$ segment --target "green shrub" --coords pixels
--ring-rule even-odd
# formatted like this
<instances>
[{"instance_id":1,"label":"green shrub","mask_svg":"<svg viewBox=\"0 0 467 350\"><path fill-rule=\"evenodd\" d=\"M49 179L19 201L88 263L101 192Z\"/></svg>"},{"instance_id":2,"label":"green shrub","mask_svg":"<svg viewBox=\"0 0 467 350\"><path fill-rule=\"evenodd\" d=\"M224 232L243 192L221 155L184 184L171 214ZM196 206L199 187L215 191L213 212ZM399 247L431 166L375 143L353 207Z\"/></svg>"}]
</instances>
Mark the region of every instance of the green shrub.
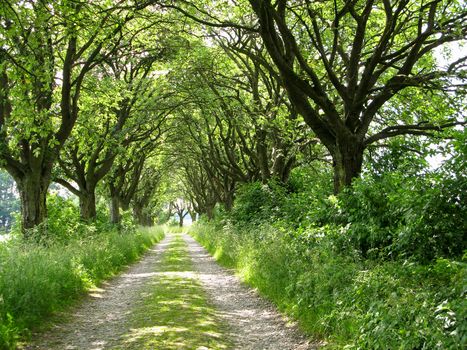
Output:
<instances>
[{"instance_id":1,"label":"green shrub","mask_svg":"<svg viewBox=\"0 0 467 350\"><path fill-rule=\"evenodd\" d=\"M286 189L284 185L272 180L267 185L260 182L256 182L245 184L239 188L236 199L234 208L230 214L232 221L237 224L247 224L253 221L260 221L273 218L277 218L280 214L282 205L286 195Z\"/></svg>"},{"instance_id":2,"label":"green shrub","mask_svg":"<svg viewBox=\"0 0 467 350\"><path fill-rule=\"evenodd\" d=\"M338 195L332 195L331 177L326 171L302 167L293 170L288 184L280 184L274 181L268 184L254 183L243 185L239 190L231 213L224 213L212 222L200 221L190 229L195 238L209 250L220 263L236 269L245 281L255 287L283 310L299 320L301 325L311 336L327 340L329 348L362 349L464 349L467 345L467 305L466 294L467 276L465 231L467 233L467 177L465 173L466 142L457 142L457 152L438 171L427 171L424 159L400 157L400 152L391 153L386 160L371 170L366 169L360 179L355 180L352 186Z\"/></svg>"},{"instance_id":3,"label":"green shrub","mask_svg":"<svg viewBox=\"0 0 467 350\"><path fill-rule=\"evenodd\" d=\"M464 202L467 183L456 181L455 186L451 181L448 174L426 174L424 178L406 177L398 173L392 173L376 178L370 177L356 180L352 187L338 197L338 206L330 206L327 220L348 227L348 238L352 245L361 252L364 257L389 259L398 258L414 258L420 261L430 261L440 257L460 257L466 247L464 237L467 227L465 219L467 215L467 207Z\"/></svg>"}]
</instances>

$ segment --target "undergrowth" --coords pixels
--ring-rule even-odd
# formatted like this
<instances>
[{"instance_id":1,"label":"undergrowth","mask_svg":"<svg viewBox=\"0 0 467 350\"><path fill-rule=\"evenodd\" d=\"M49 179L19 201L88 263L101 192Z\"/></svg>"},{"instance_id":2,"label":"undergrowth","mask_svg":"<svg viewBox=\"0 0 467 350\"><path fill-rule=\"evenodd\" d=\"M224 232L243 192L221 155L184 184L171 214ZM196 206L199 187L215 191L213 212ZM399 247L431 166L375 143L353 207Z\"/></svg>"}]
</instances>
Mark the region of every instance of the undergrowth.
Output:
<instances>
[{"instance_id":1,"label":"undergrowth","mask_svg":"<svg viewBox=\"0 0 467 350\"><path fill-rule=\"evenodd\" d=\"M19 339L28 337L30 330L55 312L63 309L85 293L89 289L115 274L128 264L136 260L139 256L163 236L162 228L131 230L124 232L108 226L105 230L96 230L92 228L90 233L81 237L70 237L66 239L49 239L45 242L22 241L16 238L6 244L0 246L0 349L13 349Z\"/></svg>"},{"instance_id":2,"label":"undergrowth","mask_svg":"<svg viewBox=\"0 0 467 350\"><path fill-rule=\"evenodd\" d=\"M463 349L467 344L467 327L465 323L467 306L465 295L466 270L465 263L441 258L428 265L405 261L372 262L354 257L335 254L327 244L317 245L304 250L297 247L291 239L275 228L267 224L248 232L236 230L233 226L222 226L206 223L199 223L191 229L191 234L213 254L218 261L225 266L236 268L245 282L256 288L265 296L277 304L281 310L299 320L301 326L307 334L318 340L326 340L328 348L363 349Z\"/></svg>"},{"instance_id":3,"label":"undergrowth","mask_svg":"<svg viewBox=\"0 0 467 350\"><path fill-rule=\"evenodd\" d=\"M367 173L350 187L337 196L333 195L328 174L296 169L288 183L282 184L273 180L266 184L257 182L244 185L239 189L231 212L223 212L210 222L202 220L191 228L191 233L223 265L235 268L244 280L278 305L281 310L298 319L303 329L313 338L327 342L327 348L352 349L465 349L467 345L467 257L465 240L467 209L465 197L467 183L461 162L454 158L437 172L413 173L404 168L382 173Z\"/></svg>"}]
</instances>

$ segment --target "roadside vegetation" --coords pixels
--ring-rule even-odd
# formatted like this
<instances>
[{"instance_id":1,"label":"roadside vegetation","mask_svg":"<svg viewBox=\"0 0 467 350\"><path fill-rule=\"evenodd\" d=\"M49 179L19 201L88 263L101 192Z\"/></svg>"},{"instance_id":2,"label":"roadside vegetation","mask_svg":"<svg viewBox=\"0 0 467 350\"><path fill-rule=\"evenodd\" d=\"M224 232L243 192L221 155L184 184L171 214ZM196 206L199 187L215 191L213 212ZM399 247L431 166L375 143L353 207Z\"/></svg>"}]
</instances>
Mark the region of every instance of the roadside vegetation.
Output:
<instances>
[{"instance_id":1,"label":"roadside vegetation","mask_svg":"<svg viewBox=\"0 0 467 350\"><path fill-rule=\"evenodd\" d=\"M45 323L51 316L73 304L90 289L99 285L102 281L111 277L136 260L148 249L163 237L163 231L161 227L149 228L138 228L128 219L119 229L115 226L108 224L105 215L91 225L80 222L78 208L72 201L52 196L49 200L49 226L54 230L45 238L42 230L39 241L24 240L16 230L11 233L13 237L6 243L0 245L0 349L14 349L18 341L29 336L30 331Z\"/></svg>"},{"instance_id":2,"label":"roadside vegetation","mask_svg":"<svg viewBox=\"0 0 467 350\"><path fill-rule=\"evenodd\" d=\"M179 225L201 218L193 233L224 263L238 268L246 280L299 320L312 337L327 339L331 347L424 349L465 347L467 341L465 315L466 150L467 57L463 50L467 42L467 12L465 1L375 0L261 0L111 1L1 0L0 11L0 337L7 348L42 319L134 259L161 235L159 231L142 231L134 227L177 221Z\"/></svg>"},{"instance_id":3,"label":"roadside vegetation","mask_svg":"<svg viewBox=\"0 0 467 350\"><path fill-rule=\"evenodd\" d=\"M467 267L465 240L467 210L465 198L467 191L463 159L454 157L437 171L414 171L414 163L402 165L399 170L378 174L368 172L349 189L336 196L332 194L329 175L304 168L295 170L286 185L272 181L266 184L258 182L241 187L231 212L220 212L213 221L201 221L191 229L191 234L208 249L222 265L235 268L243 280L279 306L281 310L299 321L303 330L317 340L324 340L330 349L461 349L467 346L467 308L466 297ZM308 176L313 176L316 182L310 182Z\"/></svg>"}]
</instances>

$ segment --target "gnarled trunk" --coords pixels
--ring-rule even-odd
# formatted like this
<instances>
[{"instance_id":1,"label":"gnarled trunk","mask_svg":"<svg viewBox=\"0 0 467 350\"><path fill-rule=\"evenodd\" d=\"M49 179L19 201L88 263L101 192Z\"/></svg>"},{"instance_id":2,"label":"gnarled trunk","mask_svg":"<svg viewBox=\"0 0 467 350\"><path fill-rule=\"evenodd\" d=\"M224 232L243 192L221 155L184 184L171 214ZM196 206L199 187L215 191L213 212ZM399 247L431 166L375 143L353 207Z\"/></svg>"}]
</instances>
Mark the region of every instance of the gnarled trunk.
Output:
<instances>
[{"instance_id":1,"label":"gnarled trunk","mask_svg":"<svg viewBox=\"0 0 467 350\"><path fill-rule=\"evenodd\" d=\"M360 175L362 168L364 148L362 143L352 139L347 139L339 141L335 148L331 151L333 159L334 181L334 191L336 194L342 191L347 186L351 185L353 179L358 177Z\"/></svg>"},{"instance_id":2,"label":"gnarled trunk","mask_svg":"<svg viewBox=\"0 0 467 350\"><path fill-rule=\"evenodd\" d=\"M95 220L96 216L97 216L96 207L96 199L95 192L96 191L92 190L90 191L82 192L79 198L80 211L80 215L83 220L90 221Z\"/></svg>"},{"instance_id":3,"label":"gnarled trunk","mask_svg":"<svg viewBox=\"0 0 467 350\"><path fill-rule=\"evenodd\" d=\"M26 173L21 180L17 180L18 189L20 193L22 221L22 231L26 238L28 237L29 230L43 223L47 216L46 196L50 182L48 178L36 173Z\"/></svg>"}]
</instances>

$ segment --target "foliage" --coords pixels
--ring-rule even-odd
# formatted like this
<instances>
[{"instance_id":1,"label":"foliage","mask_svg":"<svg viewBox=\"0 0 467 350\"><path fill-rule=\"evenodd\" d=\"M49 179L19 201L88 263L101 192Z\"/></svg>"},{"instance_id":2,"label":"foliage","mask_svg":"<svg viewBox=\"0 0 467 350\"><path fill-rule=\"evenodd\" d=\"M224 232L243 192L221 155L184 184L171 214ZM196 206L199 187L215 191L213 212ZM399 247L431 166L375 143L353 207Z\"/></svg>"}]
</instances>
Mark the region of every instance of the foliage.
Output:
<instances>
[{"instance_id":1,"label":"foliage","mask_svg":"<svg viewBox=\"0 0 467 350\"><path fill-rule=\"evenodd\" d=\"M365 256L369 256L385 258L405 258L414 257L420 261L432 260L438 257L459 257L465 248L464 235L467 229L465 219L467 212L465 201L466 182L453 181L448 174L426 174L423 178L415 177L407 177L403 174L397 173L387 174L379 178L365 178L354 182L353 187L340 197L329 218L331 222L335 220L348 228L347 236L351 244Z\"/></svg>"},{"instance_id":2,"label":"foliage","mask_svg":"<svg viewBox=\"0 0 467 350\"><path fill-rule=\"evenodd\" d=\"M116 227L111 225L108 220L108 211L104 204L100 203L98 207L96 220L90 223L82 220L80 216L79 208L76 202L72 197L66 198L56 193L50 193L47 198L48 219L41 225L28 231L31 240L46 246L58 243L66 244L77 239L84 239L91 238L99 232L113 231ZM129 212L125 212L122 217L122 221L118 228L122 234L127 234L134 233L136 228L133 218ZM21 227L17 223L12 230L12 234L16 236L21 236Z\"/></svg>"},{"instance_id":3,"label":"foliage","mask_svg":"<svg viewBox=\"0 0 467 350\"><path fill-rule=\"evenodd\" d=\"M427 262L441 257L456 258L462 256L465 246L464 235L467 229L465 218L467 214L465 194L467 190L467 183L464 172L465 160L462 147L464 134L460 133L448 148L451 152L449 160L436 170L416 166L416 160L412 159L410 168L408 163L402 163L392 171L371 167L361 178L354 181L353 186L337 196L332 195L329 172L324 168L319 171L312 168L301 167L294 170L288 183L282 186L273 181L268 184L254 183L241 187L238 191L235 204L229 218L236 225L267 222L279 228L309 237L316 237L322 235L319 231L328 230L336 232L334 242L337 253L360 254L363 258L380 259L414 259L420 262Z\"/></svg>"},{"instance_id":4,"label":"foliage","mask_svg":"<svg viewBox=\"0 0 467 350\"><path fill-rule=\"evenodd\" d=\"M284 311L298 319L303 329L316 339L327 339L329 348L368 349L462 349L466 344L464 319L466 307L464 286L467 268L465 263L441 258L427 265L411 262L383 262L375 264L367 260L362 260L356 255L337 254L334 243L335 231L325 227L320 230L325 236L320 238L319 243L314 240L304 239L300 233L295 237L267 224L239 228L219 221L215 223L198 223L192 229L192 233L223 265L236 268L244 280L274 302Z\"/></svg>"},{"instance_id":5,"label":"foliage","mask_svg":"<svg viewBox=\"0 0 467 350\"><path fill-rule=\"evenodd\" d=\"M288 183L280 185L274 182L266 184L256 182L240 187L232 211L209 222L203 220L192 228L192 234L224 265L236 268L244 280L278 305L281 309L299 320L303 328L313 337L327 341L330 348L362 349L463 349L467 344L465 320L466 315L465 286L467 271L465 256L466 181L464 172L465 162L465 134L460 132L446 148L451 157L437 170L431 170L422 164L426 161L415 156L407 163L394 152L379 155L389 159L379 164L389 168L368 167L361 179L355 180L352 186L337 196L333 195L328 170L300 167L294 170Z\"/></svg>"},{"instance_id":6,"label":"foliage","mask_svg":"<svg viewBox=\"0 0 467 350\"><path fill-rule=\"evenodd\" d=\"M31 328L40 324L53 313L71 304L87 290L116 273L129 263L136 260L141 254L163 236L161 228L141 230L124 234L109 227L105 230L88 227L88 232L93 232L85 236L72 234L64 235L64 231L48 240L46 245L16 240L0 246L0 348L13 348L19 336L25 337ZM63 215L70 215L67 207Z\"/></svg>"}]
</instances>

